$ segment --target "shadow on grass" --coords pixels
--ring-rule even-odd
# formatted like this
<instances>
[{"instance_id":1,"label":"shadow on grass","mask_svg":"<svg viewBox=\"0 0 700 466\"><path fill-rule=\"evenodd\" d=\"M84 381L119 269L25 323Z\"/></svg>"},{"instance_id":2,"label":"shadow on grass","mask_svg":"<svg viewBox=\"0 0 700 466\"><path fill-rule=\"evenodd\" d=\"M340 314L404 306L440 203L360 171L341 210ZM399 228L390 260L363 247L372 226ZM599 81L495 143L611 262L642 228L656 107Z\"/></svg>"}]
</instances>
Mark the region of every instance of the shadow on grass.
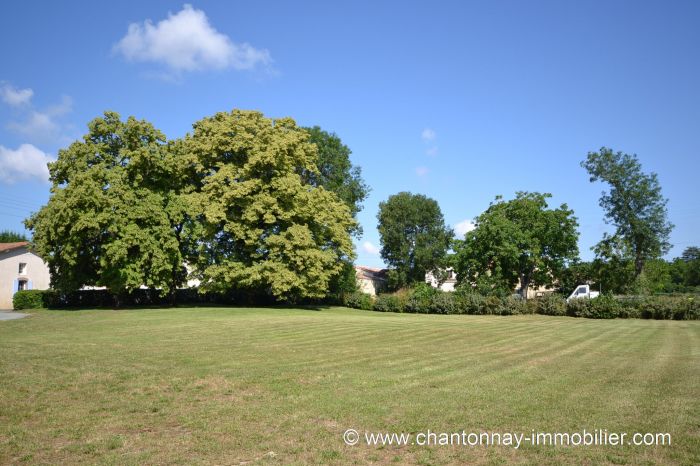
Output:
<instances>
[{"instance_id":1,"label":"shadow on grass","mask_svg":"<svg viewBox=\"0 0 700 466\"><path fill-rule=\"evenodd\" d=\"M326 311L339 306L331 305L318 305L304 304L300 305L286 304L269 305L231 304L203 303L183 303L172 305L128 305L117 307L103 307L95 306L73 307L53 307L41 309L29 309L25 311L37 310L60 311L84 311L88 310L101 311L116 311L139 310L162 310L164 311L178 309L249 309L290 310L303 310L320 312L321 311Z\"/></svg>"}]
</instances>

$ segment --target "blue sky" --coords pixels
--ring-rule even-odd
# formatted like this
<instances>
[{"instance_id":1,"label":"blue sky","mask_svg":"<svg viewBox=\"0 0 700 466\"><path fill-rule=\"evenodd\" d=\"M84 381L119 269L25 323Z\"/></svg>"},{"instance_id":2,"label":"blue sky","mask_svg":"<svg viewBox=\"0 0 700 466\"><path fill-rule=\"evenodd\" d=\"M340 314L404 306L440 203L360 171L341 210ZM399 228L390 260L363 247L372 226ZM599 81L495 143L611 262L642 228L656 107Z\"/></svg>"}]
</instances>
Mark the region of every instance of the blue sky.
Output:
<instances>
[{"instance_id":1,"label":"blue sky","mask_svg":"<svg viewBox=\"0 0 700 466\"><path fill-rule=\"evenodd\" d=\"M669 204L670 219L674 224L672 258L689 245L700 245L699 169L700 138L700 2L565 1L421 2L192 2L190 8L179 2L23 2L6 3L0 22L0 228L22 230L22 219L45 203L49 194L43 163L84 132L88 121L107 109L149 120L171 138L183 136L198 118L234 108L257 109L272 117L291 116L303 125L317 125L337 133L350 148L372 191L359 218L366 234L357 243L359 264L378 266L377 203L402 190L426 194L438 201L449 224L456 225L481 213L498 193L510 198L519 190L551 192L555 205L566 201L579 217L581 258L592 259L590 249L607 229L597 200L604 185L591 183L579 164L586 154L603 146L638 155L645 170L657 172Z\"/></svg>"}]
</instances>

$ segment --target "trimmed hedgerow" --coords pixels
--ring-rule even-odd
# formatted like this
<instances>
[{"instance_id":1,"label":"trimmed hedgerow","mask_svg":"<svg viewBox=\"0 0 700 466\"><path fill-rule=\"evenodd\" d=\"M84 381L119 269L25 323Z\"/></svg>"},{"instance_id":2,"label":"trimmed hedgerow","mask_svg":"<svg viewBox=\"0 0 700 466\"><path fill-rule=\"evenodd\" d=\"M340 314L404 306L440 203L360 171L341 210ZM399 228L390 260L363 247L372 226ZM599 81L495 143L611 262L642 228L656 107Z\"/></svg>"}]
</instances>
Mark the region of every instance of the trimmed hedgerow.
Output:
<instances>
[{"instance_id":1,"label":"trimmed hedgerow","mask_svg":"<svg viewBox=\"0 0 700 466\"><path fill-rule=\"evenodd\" d=\"M373 310L373 302L372 297L368 294L357 291L357 292L350 293L344 296L344 305L347 307L366 310Z\"/></svg>"},{"instance_id":2,"label":"trimmed hedgerow","mask_svg":"<svg viewBox=\"0 0 700 466\"><path fill-rule=\"evenodd\" d=\"M453 295L450 293L439 293L431 297L428 304L428 312L432 314L454 314L458 313L457 308L456 302Z\"/></svg>"},{"instance_id":3,"label":"trimmed hedgerow","mask_svg":"<svg viewBox=\"0 0 700 466\"><path fill-rule=\"evenodd\" d=\"M403 307L399 297L394 295L383 294L376 297L373 307L373 310L380 312L403 312Z\"/></svg>"},{"instance_id":4,"label":"trimmed hedgerow","mask_svg":"<svg viewBox=\"0 0 700 466\"><path fill-rule=\"evenodd\" d=\"M13 307L15 310L38 309L48 308L55 294L52 290L22 290L16 292L13 297Z\"/></svg>"},{"instance_id":5,"label":"trimmed hedgerow","mask_svg":"<svg viewBox=\"0 0 700 466\"><path fill-rule=\"evenodd\" d=\"M379 295L374 301L368 294L355 293L345 298L345 305L349 307L386 312L396 312L442 314L503 315L537 314L555 316L564 316L599 319L630 318L693 320L700 320L700 302L696 296L688 296L618 297L604 295L593 299L574 299L567 302L562 297L552 294L526 301L516 296L504 297L494 296L484 296L464 289L453 292L444 292L424 284L420 284L411 289L403 290L396 293Z\"/></svg>"},{"instance_id":6,"label":"trimmed hedgerow","mask_svg":"<svg viewBox=\"0 0 700 466\"><path fill-rule=\"evenodd\" d=\"M555 316L565 316L567 313L567 304L565 299L558 295L552 293L541 297L535 298L533 301L533 305L537 314Z\"/></svg>"}]
</instances>

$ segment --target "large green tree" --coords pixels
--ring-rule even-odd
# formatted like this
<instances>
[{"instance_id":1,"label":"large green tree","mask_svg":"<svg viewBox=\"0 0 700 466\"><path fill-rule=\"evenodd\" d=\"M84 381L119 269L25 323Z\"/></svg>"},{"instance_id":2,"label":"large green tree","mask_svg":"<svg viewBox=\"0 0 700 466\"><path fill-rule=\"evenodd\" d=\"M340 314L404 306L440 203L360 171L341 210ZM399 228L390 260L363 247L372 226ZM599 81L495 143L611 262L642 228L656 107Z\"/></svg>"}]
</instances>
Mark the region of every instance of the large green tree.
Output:
<instances>
[{"instance_id":1,"label":"large green tree","mask_svg":"<svg viewBox=\"0 0 700 466\"><path fill-rule=\"evenodd\" d=\"M33 242L38 252L48 264L54 289L72 291L84 286L105 286L117 296L143 285L172 293L184 280L183 260L178 239L178 231L183 224L182 213L173 184L176 162L165 142L165 136L148 122L131 117L123 122L115 112L105 112L104 116L93 120L88 125L89 131L82 139L59 151L57 161L48 165L52 186L49 202L24 222L33 233Z\"/></svg>"},{"instance_id":2,"label":"large green tree","mask_svg":"<svg viewBox=\"0 0 700 466\"><path fill-rule=\"evenodd\" d=\"M197 189L185 197L201 227L195 253L191 262L204 290L222 292L237 290L267 293L279 299L290 300L307 297L316 298L325 296L332 279L342 272L344 263L353 258L354 252L350 234L357 226L350 209L333 191L309 182L307 174L317 174L317 146L309 141L309 133L296 125L291 118L269 119L258 112L235 110L228 113L222 112L196 122L193 133L185 138L182 144L185 155L193 163Z\"/></svg>"},{"instance_id":3,"label":"large green tree","mask_svg":"<svg viewBox=\"0 0 700 466\"><path fill-rule=\"evenodd\" d=\"M401 192L391 196L385 201L379 204L378 220L381 248L381 256L393 269L391 273L391 286L397 287L416 282L423 282L427 271L436 270L445 265L446 255L453 237L453 231L446 227L443 215L437 202L423 195Z\"/></svg>"},{"instance_id":4,"label":"large green tree","mask_svg":"<svg viewBox=\"0 0 700 466\"><path fill-rule=\"evenodd\" d=\"M653 173L645 174L636 155L627 154L603 147L599 152L589 152L587 158L580 164L589 172L591 182L602 181L610 185L610 191L602 193L599 204L605 211L605 220L615 226L616 230L614 234L627 244L634 264L635 276L639 276L643 272L645 261L659 257L670 250L669 237L673 227L667 218L667 199L663 197L657 175ZM603 241L608 241L609 235L605 234Z\"/></svg>"},{"instance_id":5,"label":"large green tree","mask_svg":"<svg viewBox=\"0 0 700 466\"><path fill-rule=\"evenodd\" d=\"M498 196L485 212L476 218L475 228L466 234L464 241L456 242L456 269L460 282L472 284L486 283L497 290L513 290L519 282L522 296L526 297L529 286L552 286L559 277L567 264L578 257L578 222L572 211L564 204L555 209L549 209L547 201L551 194L518 192L515 199L507 201Z\"/></svg>"}]
</instances>

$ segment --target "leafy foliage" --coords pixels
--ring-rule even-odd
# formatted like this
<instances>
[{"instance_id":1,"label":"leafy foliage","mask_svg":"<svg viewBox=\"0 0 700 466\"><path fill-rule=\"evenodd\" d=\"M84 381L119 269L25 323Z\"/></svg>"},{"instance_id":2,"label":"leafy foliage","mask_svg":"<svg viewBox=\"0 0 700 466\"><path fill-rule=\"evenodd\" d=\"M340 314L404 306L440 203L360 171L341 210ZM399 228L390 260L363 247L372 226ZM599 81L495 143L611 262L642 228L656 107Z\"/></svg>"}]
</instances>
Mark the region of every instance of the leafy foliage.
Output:
<instances>
[{"instance_id":1,"label":"leafy foliage","mask_svg":"<svg viewBox=\"0 0 700 466\"><path fill-rule=\"evenodd\" d=\"M308 183L314 186L322 186L327 190L334 192L348 207L354 218L362 208L362 202L369 196L370 188L362 179L360 167L353 165L350 159L351 151L336 134L326 132L317 126L305 128L309 135L308 142L317 146L317 157L316 161L317 171L305 171L304 175Z\"/></svg>"},{"instance_id":2,"label":"leafy foliage","mask_svg":"<svg viewBox=\"0 0 700 466\"><path fill-rule=\"evenodd\" d=\"M635 277L634 265L629 252L629 245L620 237L615 235L611 236L607 236L592 248L597 256L593 262L593 269L602 290L607 293L621 294L633 292Z\"/></svg>"},{"instance_id":3,"label":"leafy foliage","mask_svg":"<svg viewBox=\"0 0 700 466\"><path fill-rule=\"evenodd\" d=\"M187 136L183 143L184 152L191 158L199 189L185 196L188 203L197 214L201 227L194 252L190 259L204 291L226 291L236 289L266 292L279 299L292 301L302 298L324 297L331 281L354 256L350 234L357 226L347 205L334 193L321 186L314 186L305 181L304 174L317 173L317 146L309 142L309 134L288 118L272 120L258 112L235 110L229 113L222 112L195 122L193 134Z\"/></svg>"},{"instance_id":4,"label":"leafy foliage","mask_svg":"<svg viewBox=\"0 0 700 466\"><path fill-rule=\"evenodd\" d=\"M450 245L453 234L452 230L445 226L443 215L436 201L423 195L401 192L390 197L379 204L378 220L381 248L381 257L392 267L388 279L391 288L396 288L409 284L423 281L427 271L437 269L444 265L447 251Z\"/></svg>"},{"instance_id":5,"label":"leafy foliage","mask_svg":"<svg viewBox=\"0 0 700 466\"><path fill-rule=\"evenodd\" d=\"M564 298L554 293L549 293L535 299L534 301L535 309L535 313L543 315L560 316L565 316L566 314L567 304Z\"/></svg>"},{"instance_id":6,"label":"leafy foliage","mask_svg":"<svg viewBox=\"0 0 700 466\"><path fill-rule=\"evenodd\" d=\"M15 310L38 309L47 308L48 304L47 293L51 293L51 291L45 290L19 290L13 296L13 307Z\"/></svg>"},{"instance_id":7,"label":"leafy foliage","mask_svg":"<svg viewBox=\"0 0 700 466\"><path fill-rule=\"evenodd\" d=\"M182 220L172 194L172 175L174 160L165 143L165 136L149 123L130 117L125 123L115 112L106 112L103 117L90 121L88 134L59 152L57 161L49 165L52 187L49 202L24 223L34 232L33 242L38 252L48 264L54 288L65 291L76 290L85 285L105 286L117 294L133 290L143 285L169 293L184 281L183 259L177 235L177 226Z\"/></svg>"},{"instance_id":8,"label":"leafy foliage","mask_svg":"<svg viewBox=\"0 0 700 466\"><path fill-rule=\"evenodd\" d=\"M592 262L587 262L574 260L565 267L558 276L557 291L565 297L568 297L577 286L586 283L591 284L597 291L596 271Z\"/></svg>"},{"instance_id":9,"label":"leafy foliage","mask_svg":"<svg viewBox=\"0 0 700 466\"><path fill-rule=\"evenodd\" d=\"M590 182L601 181L610 184L610 191L602 193L599 204L606 211L606 221L613 224L617 230L612 237L606 234L602 242L624 242L628 249L623 248L613 249L604 246L599 248L601 253L622 252L630 252L622 255L620 261L629 258L633 261L635 276L639 276L642 272L646 261L660 257L670 249L669 237L673 227L667 218L667 200L663 197L657 174L644 174L636 155L624 154L604 147L598 152L590 152L585 160L580 164L590 173ZM612 260L611 256L601 255L602 258Z\"/></svg>"},{"instance_id":10,"label":"leafy foliage","mask_svg":"<svg viewBox=\"0 0 700 466\"><path fill-rule=\"evenodd\" d=\"M404 289L397 293L380 295L373 301L370 295L361 293L349 294L344 302L347 307L384 312L395 312L437 314L508 315L536 314L554 316L565 316L598 319L631 318L689 320L700 320L700 301L696 295L632 297L615 297L607 295L592 299L573 299L568 302L559 295L553 293L527 301L515 295L504 297L492 295L484 296L460 288L455 292L444 292L434 288L419 285L409 290L407 296Z\"/></svg>"},{"instance_id":11,"label":"leafy foliage","mask_svg":"<svg viewBox=\"0 0 700 466\"><path fill-rule=\"evenodd\" d=\"M687 286L692 287L700 286L700 248L696 247L689 247L684 250L680 259L684 265L683 270L683 278L682 283Z\"/></svg>"},{"instance_id":12,"label":"leafy foliage","mask_svg":"<svg viewBox=\"0 0 700 466\"><path fill-rule=\"evenodd\" d=\"M373 304L372 297L368 294L357 291L357 292L346 294L344 300L344 305L348 307L359 309L367 310L371 310L373 308Z\"/></svg>"},{"instance_id":13,"label":"leafy foliage","mask_svg":"<svg viewBox=\"0 0 700 466\"><path fill-rule=\"evenodd\" d=\"M549 209L546 201L552 195L536 193L518 192L515 199L504 202L500 196L476 220L476 228L466 234L465 240L456 242L455 266L460 282L466 284L475 284L478 289L504 293L515 288L520 282L522 295L526 297L529 286L552 286L562 273L567 263L578 257L578 223L571 210L564 203L558 209Z\"/></svg>"},{"instance_id":14,"label":"leafy foliage","mask_svg":"<svg viewBox=\"0 0 700 466\"><path fill-rule=\"evenodd\" d=\"M379 312L403 312L403 306L399 297L395 295L382 294L377 296L372 309Z\"/></svg>"},{"instance_id":15,"label":"leafy foliage","mask_svg":"<svg viewBox=\"0 0 700 466\"><path fill-rule=\"evenodd\" d=\"M10 243L17 242L28 241L27 236L22 233L15 232L10 230L4 230L0 232L0 243Z\"/></svg>"}]
</instances>

